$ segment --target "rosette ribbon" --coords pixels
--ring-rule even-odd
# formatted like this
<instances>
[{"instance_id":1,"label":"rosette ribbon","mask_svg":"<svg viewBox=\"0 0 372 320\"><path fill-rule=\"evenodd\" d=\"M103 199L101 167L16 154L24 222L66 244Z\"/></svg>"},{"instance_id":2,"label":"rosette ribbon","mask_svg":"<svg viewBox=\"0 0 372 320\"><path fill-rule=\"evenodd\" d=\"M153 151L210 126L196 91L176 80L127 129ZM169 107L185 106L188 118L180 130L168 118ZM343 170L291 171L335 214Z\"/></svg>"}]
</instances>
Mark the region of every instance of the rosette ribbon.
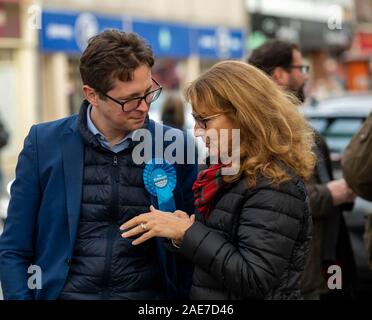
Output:
<instances>
[{"instance_id":1,"label":"rosette ribbon","mask_svg":"<svg viewBox=\"0 0 372 320\"><path fill-rule=\"evenodd\" d=\"M163 211L172 212L176 211L175 203L173 195L173 191L176 185L177 179L176 171L173 166L161 159L161 160L153 159L147 163L144 169L143 176L144 184L146 189L152 196L157 197L159 210Z\"/></svg>"}]
</instances>

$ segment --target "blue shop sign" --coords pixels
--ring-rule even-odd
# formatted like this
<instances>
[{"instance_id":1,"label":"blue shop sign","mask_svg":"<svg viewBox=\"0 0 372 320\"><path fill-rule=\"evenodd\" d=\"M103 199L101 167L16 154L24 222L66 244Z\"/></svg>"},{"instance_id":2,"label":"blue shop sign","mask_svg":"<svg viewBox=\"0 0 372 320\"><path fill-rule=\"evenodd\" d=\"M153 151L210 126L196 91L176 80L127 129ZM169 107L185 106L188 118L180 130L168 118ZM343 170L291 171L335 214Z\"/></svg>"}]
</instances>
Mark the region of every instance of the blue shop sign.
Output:
<instances>
[{"instance_id":1,"label":"blue shop sign","mask_svg":"<svg viewBox=\"0 0 372 320\"><path fill-rule=\"evenodd\" d=\"M190 29L187 25L157 22L133 20L132 31L137 33L147 40L151 46L156 57L163 57L186 58L191 54L190 45Z\"/></svg>"},{"instance_id":2,"label":"blue shop sign","mask_svg":"<svg viewBox=\"0 0 372 320\"><path fill-rule=\"evenodd\" d=\"M42 14L42 27L39 33L40 48L42 52L64 52L78 54L82 52L86 47L89 38L107 29L122 29L123 25L122 19L100 15L96 15L88 12L76 13L68 13L60 12L44 11Z\"/></svg>"},{"instance_id":3,"label":"blue shop sign","mask_svg":"<svg viewBox=\"0 0 372 320\"><path fill-rule=\"evenodd\" d=\"M195 42L196 50L196 54L202 58L209 59L237 59L242 58L245 54L245 33L240 30L223 27L218 27L216 28L198 28L196 31L196 38Z\"/></svg>"},{"instance_id":4,"label":"blue shop sign","mask_svg":"<svg viewBox=\"0 0 372 320\"><path fill-rule=\"evenodd\" d=\"M53 11L44 11L42 14L42 27L39 33L40 50L43 52L64 52L72 54L80 54L86 47L89 38L107 29L131 30L137 33L147 40L154 52L156 57L170 57L182 59L194 54L199 56L204 59L238 59L243 57L245 52L245 33L238 29L232 29L224 27L197 27L192 25L150 21L137 19L123 19L118 16L112 16L98 15L87 12L78 13Z\"/></svg>"}]
</instances>

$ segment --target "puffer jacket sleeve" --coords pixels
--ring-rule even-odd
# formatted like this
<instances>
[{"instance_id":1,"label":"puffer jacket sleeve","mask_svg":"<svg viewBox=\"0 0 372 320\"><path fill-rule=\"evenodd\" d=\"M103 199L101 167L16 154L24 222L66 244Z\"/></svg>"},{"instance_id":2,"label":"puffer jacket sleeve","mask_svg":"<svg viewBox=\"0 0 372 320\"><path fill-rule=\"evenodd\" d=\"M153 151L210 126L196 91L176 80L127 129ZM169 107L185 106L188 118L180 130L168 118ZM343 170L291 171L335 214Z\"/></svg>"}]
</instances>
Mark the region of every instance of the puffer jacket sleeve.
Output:
<instances>
[{"instance_id":1,"label":"puffer jacket sleeve","mask_svg":"<svg viewBox=\"0 0 372 320\"><path fill-rule=\"evenodd\" d=\"M294 249L295 242L301 233L303 225L304 215L302 211L307 203L303 201L274 189L261 189L244 203L238 222L236 234L237 240L229 240L222 233L218 232L199 222L195 222L186 232L181 246L180 252L190 259L194 264L200 267L223 283L227 289L235 294L244 298L254 298L263 299L275 287L288 264ZM294 205L291 212L281 211L288 207L288 200Z\"/></svg>"}]
</instances>

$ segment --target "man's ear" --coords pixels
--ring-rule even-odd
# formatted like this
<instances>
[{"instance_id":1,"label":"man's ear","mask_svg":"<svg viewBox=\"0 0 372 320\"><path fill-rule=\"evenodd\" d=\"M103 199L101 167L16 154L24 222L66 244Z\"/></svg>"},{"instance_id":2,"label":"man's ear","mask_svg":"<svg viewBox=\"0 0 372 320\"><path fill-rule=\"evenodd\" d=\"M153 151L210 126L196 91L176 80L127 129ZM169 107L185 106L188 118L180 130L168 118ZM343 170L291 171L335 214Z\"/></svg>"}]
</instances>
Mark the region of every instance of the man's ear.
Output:
<instances>
[{"instance_id":1,"label":"man's ear","mask_svg":"<svg viewBox=\"0 0 372 320\"><path fill-rule=\"evenodd\" d=\"M288 87L289 77L288 71L281 67L275 67L275 68L272 73L272 77L275 82L279 85L284 87Z\"/></svg>"},{"instance_id":2,"label":"man's ear","mask_svg":"<svg viewBox=\"0 0 372 320\"><path fill-rule=\"evenodd\" d=\"M92 106L96 106L98 103L98 97L99 99L97 92L89 86L84 84L82 89L85 97L89 102Z\"/></svg>"}]
</instances>

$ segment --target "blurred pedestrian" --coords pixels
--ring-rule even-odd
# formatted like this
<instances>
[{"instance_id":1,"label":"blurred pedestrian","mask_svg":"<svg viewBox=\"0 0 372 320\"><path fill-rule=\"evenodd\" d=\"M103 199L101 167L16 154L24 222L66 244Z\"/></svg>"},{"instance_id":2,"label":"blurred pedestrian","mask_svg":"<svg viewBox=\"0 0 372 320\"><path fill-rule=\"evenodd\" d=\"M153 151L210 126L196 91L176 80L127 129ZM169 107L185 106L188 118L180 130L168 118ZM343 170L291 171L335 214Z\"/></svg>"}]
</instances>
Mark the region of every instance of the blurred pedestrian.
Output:
<instances>
[{"instance_id":1,"label":"blurred pedestrian","mask_svg":"<svg viewBox=\"0 0 372 320\"><path fill-rule=\"evenodd\" d=\"M2 149L8 144L9 138L9 134L4 125L2 120L0 118L0 150L4 150ZM4 192L5 188L4 182L5 183L4 179L3 168L2 170L1 160L0 163L0 195Z\"/></svg>"},{"instance_id":2,"label":"blurred pedestrian","mask_svg":"<svg viewBox=\"0 0 372 320\"><path fill-rule=\"evenodd\" d=\"M106 30L91 39L80 60L80 70L85 98L81 106L79 114L56 121L32 126L20 154L16 170L16 178L12 186L7 220L0 241L0 278L5 299L19 299L106 300L121 299L152 300L187 297L191 282L192 265L187 261L166 250L162 240L156 239L134 248L130 241L121 237L120 225L138 214L148 211L151 204L158 205L156 199L145 187L144 176L145 166L134 159L135 147L141 142L135 138L138 129L147 129L155 150L155 131L168 132L164 128L148 118L150 104L158 98L162 88L152 76L151 69L154 63L153 51L144 40L134 33ZM163 198L172 199L175 207L190 214L194 211L194 201L191 187L196 177L197 169L196 165L173 164L172 178L178 182ZM36 284L29 287L29 265L36 267L34 275ZM163 141L162 145L165 149L171 142ZM184 140L179 140L182 150L184 150ZM156 150L162 156L165 150Z\"/></svg>"},{"instance_id":3,"label":"blurred pedestrian","mask_svg":"<svg viewBox=\"0 0 372 320\"><path fill-rule=\"evenodd\" d=\"M327 280L330 275L327 274L328 266L333 265L340 265L342 269L342 290L337 290L337 296L349 298L353 296L353 291L355 283L355 263L348 232L342 212L345 207L349 208L355 197L354 193L348 186L344 179L334 180L330 158L330 153L326 143L319 133L314 130L316 145L313 150L317 156L317 163L314 173L307 186L314 225L313 239L310 252L302 279L302 294L305 299L320 299L324 295L331 293L327 285ZM304 87L308 78L309 66L303 63L303 58L299 47L295 44L280 40L269 40L261 46L253 51L248 60L249 63L261 69L266 73L283 89L294 95L300 104L305 100Z\"/></svg>"},{"instance_id":4,"label":"blurred pedestrian","mask_svg":"<svg viewBox=\"0 0 372 320\"><path fill-rule=\"evenodd\" d=\"M182 130L184 129L185 121L185 111L184 104L182 100L179 96L173 95L169 95L165 100L162 108L162 112L161 119L164 125L170 126Z\"/></svg>"},{"instance_id":5,"label":"blurred pedestrian","mask_svg":"<svg viewBox=\"0 0 372 320\"><path fill-rule=\"evenodd\" d=\"M359 196L367 200L372 201L372 113L371 113L359 131L352 139L345 151L342 160L342 168L345 179L355 193ZM372 214L368 214L367 218L364 237L367 249L369 266L372 270Z\"/></svg>"}]
</instances>

